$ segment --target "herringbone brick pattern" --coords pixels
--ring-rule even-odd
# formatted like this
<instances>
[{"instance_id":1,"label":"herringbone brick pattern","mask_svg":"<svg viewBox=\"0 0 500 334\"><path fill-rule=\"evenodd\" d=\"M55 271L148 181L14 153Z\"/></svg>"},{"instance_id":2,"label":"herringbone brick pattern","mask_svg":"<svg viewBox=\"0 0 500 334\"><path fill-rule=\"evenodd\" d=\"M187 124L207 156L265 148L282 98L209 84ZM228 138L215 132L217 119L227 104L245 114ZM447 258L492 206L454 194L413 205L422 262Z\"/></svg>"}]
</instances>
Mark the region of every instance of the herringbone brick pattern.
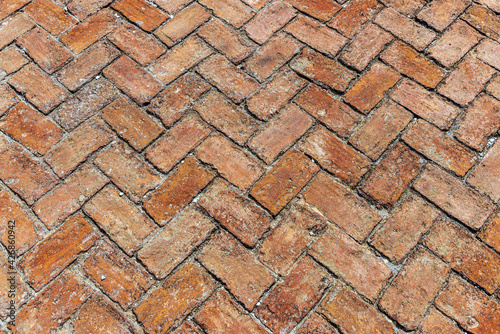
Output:
<instances>
[{"instance_id":1,"label":"herringbone brick pattern","mask_svg":"<svg viewBox=\"0 0 500 334\"><path fill-rule=\"evenodd\" d=\"M493 0L0 0L0 266L0 333L29 334L229 333L456 334L500 334L500 144L497 140L500 121L500 1ZM8 297L10 249L8 222L15 221L15 298ZM10 303L15 305L15 322L10 317Z\"/></svg>"}]
</instances>

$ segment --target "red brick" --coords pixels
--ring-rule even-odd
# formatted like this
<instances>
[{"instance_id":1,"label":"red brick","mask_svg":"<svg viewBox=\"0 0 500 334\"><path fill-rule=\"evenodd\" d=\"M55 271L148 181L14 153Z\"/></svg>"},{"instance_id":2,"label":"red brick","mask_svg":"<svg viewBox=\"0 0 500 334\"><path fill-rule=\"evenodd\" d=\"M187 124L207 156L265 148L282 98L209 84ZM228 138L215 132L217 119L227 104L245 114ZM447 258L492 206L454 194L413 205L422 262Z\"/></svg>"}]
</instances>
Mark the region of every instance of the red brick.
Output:
<instances>
[{"instance_id":1,"label":"red brick","mask_svg":"<svg viewBox=\"0 0 500 334\"><path fill-rule=\"evenodd\" d=\"M301 78L285 66L280 71L269 80L267 84L250 97L248 98L247 103L248 110L257 117L261 119L266 120L287 104L290 99L297 94L300 90L306 86L307 81Z\"/></svg>"},{"instance_id":2,"label":"red brick","mask_svg":"<svg viewBox=\"0 0 500 334\"><path fill-rule=\"evenodd\" d=\"M229 290L247 309L252 310L262 295L270 285L274 283L274 278L269 272L267 268L257 261L254 255L237 242L235 239L225 232L221 232L209 241L196 256L197 260L206 268L221 280Z\"/></svg>"},{"instance_id":3,"label":"red brick","mask_svg":"<svg viewBox=\"0 0 500 334\"><path fill-rule=\"evenodd\" d=\"M82 267L85 272L93 281L102 290L112 299L119 303L124 309L128 308L147 291L153 283L152 277L148 274L146 270L130 259L122 252L107 241L102 240L94 247L85 261L83 262Z\"/></svg>"},{"instance_id":4,"label":"red brick","mask_svg":"<svg viewBox=\"0 0 500 334\"><path fill-rule=\"evenodd\" d=\"M484 242L493 248L498 252L500 249L500 211L497 210L495 213L483 227L477 236Z\"/></svg>"},{"instance_id":5,"label":"red brick","mask_svg":"<svg viewBox=\"0 0 500 334\"><path fill-rule=\"evenodd\" d=\"M216 287L216 285L208 273L198 265L190 261L182 267L171 276L146 299L141 302L134 310L137 318L146 329L148 333L152 333L156 334L168 332L174 325L181 322L193 309L197 307L212 294Z\"/></svg>"},{"instance_id":6,"label":"red brick","mask_svg":"<svg viewBox=\"0 0 500 334\"><path fill-rule=\"evenodd\" d=\"M211 124L224 133L240 145L243 145L253 133L257 130L259 123L245 112L243 108L235 105L223 95L214 90L212 90L196 103L196 105L192 108L197 111L205 121Z\"/></svg>"},{"instance_id":7,"label":"red brick","mask_svg":"<svg viewBox=\"0 0 500 334\"><path fill-rule=\"evenodd\" d=\"M86 221L80 213L69 219L65 224L25 254L22 259L18 262L18 266L25 275L31 286L38 291L67 267L70 263L74 261L78 254L90 248L95 242L98 237L92 228Z\"/></svg>"},{"instance_id":8,"label":"red brick","mask_svg":"<svg viewBox=\"0 0 500 334\"><path fill-rule=\"evenodd\" d=\"M386 8L378 14L374 21L383 28L389 31L397 37L410 44L417 50L422 51L433 41L437 34L417 23L413 20L401 14L390 8Z\"/></svg>"},{"instance_id":9,"label":"red brick","mask_svg":"<svg viewBox=\"0 0 500 334\"><path fill-rule=\"evenodd\" d=\"M462 61L454 71L450 73L438 90L439 93L449 98L459 104L464 105L472 101L481 90L483 90L484 86L491 78L495 72L494 69L472 56L468 56L465 60Z\"/></svg>"},{"instance_id":10,"label":"red brick","mask_svg":"<svg viewBox=\"0 0 500 334\"><path fill-rule=\"evenodd\" d=\"M474 165L477 160L477 155L471 150L440 131L435 127L423 120L419 120L403 135L402 139L411 147L443 167L452 171L461 176L464 176L470 168Z\"/></svg>"},{"instance_id":11,"label":"red brick","mask_svg":"<svg viewBox=\"0 0 500 334\"><path fill-rule=\"evenodd\" d=\"M347 39L333 30L305 16L301 15L284 29L298 39L315 49L332 57L336 55L347 41Z\"/></svg>"},{"instance_id":12,"label":"red brick","mask_svg":"<svg viewBox=\"0 0 500 334\"><path fill-rule=\"evenodd\" d=\"M211 222L209 218L190 207L177 216L158 234L141 249L137 254L138 259L159 279L166 277L178 265L186 258L203 242L208 238L216 226Z\"/></svg>"},{"instance_id":13,"label":"red brick","mask_svg":"<svg viewBox=\"0 0 500 334\"><path fill-rule=\"evenodd\" d=\"M426 4L426 0L382 0L380 1L386 5L386 6L391 7L403 14L413 16L417 12Z\"/></svg>"},{"instance_id":14,"label":"red brick","mask_svg":"<svg viewBox=\"0 0 500 334\"><path fill-rule=\"evenodd\" d=\"M20 12L6 19L2 23L2 30L0 30L0 49L1 49L29 30L34 27L34 24L24 13Z\"/></svg>"},{"instance_id":15,"label":"red brick","mask_svg":"<svg viewBox=\"0 0 500 334\"><path fill-rule=\"evenodd\" d=\"M94 162L111 180L135 202L139 201L148 191L158 186L161 181L161 175L143 161L143 159L133 150L128 147L122 142L114 142L98 154Z\"/></svg>"},{"instance_id":16,"label":"red brick","mask_svg":"<svg viewBox=\"0 0 500 334\"><path fill-rule=\"evenodd\" d=\"M326 57L315 51L308 49L303 49L300 55L291 62L290 67L301 74L313 80L327 85L337 91L344 92L347 88L352 80L356 77L353 71L348 69L336 61Z\"/></svg>"},{"instance_id":17,"label":"red brick","mask_svg":"<svg viewBox=\"0 0 500 334\"><path fill-rule=\"evenodd\" d=\"M349 184L353 184L357 183L364 173L365 174L371 164L370 160L363 156L343 142L325 128L320 125L299 143L299 149L312 157L324 168Z\"/></svg>"},{"instance_id":18,"label":"red brick","mask_svg":"<svg viewBox=\"0 0 500 334\"><path fill-rule=\"evenodd\" d=\"M442 287L450 271L449 267L443 262L429 252L423 249L418 249L410 258L386 291L379 302L380 308L391 317L404 326L407 330L414 330L418 325L425 314L429 306Z\"/></svg>"},{"instance_id":19,"label":"red brick","mask_svg":"<svg viewBox=\"0 0 500 334\"><path fill-rule=\"evenodd\" d=\"M290 270L299 257L310 244L317 240L319 235L324 231L327 226L325 218L314 211L306 204L301 201L297 204L292 205L289 211L284 214L278 224L259 246L256 252L260 261L271 268L277 273L281 275L287 275Z\"/></svg>"},{"instance_id":20,"label":"red brick","mask_svg":"<svg viewBox=\"0 0 500 334\"><path fill-rule=\"evenodd\" d=\"M500 76L497 75L494 79L491 80L486 89L488 93L489 93L498 99L500 99Z\"/></svg>"},{"instance_id":21,"label":"red brick","mask_svg":"<svg viewBox=\"0 0 500 334\"><path fill-rule=\"evenodd\" d=\"M253 185L257 179L259 179L265 171L261 162L257 160L254 156L246 152L220 134L214 134L207 139L196 149L195 153L201 160L215 168L219 173L223 177L238 187L243 190L247 189Z\"/></svg>"},{"instance_id":22,"label":"red brick","mask_svg":"<svg viewBox=\"0 0 500 334\"><path fill-rule=\"evenodd\" d=\"M462 16L462 18L475 28L489 37L495 40L500 42L500 18L493 12L489 10L485 7L478 5L472 5Z\"/></svg>"},{"instance_id":23,"label":"red brick","mask_svg":"<svg viewBox=\"0 0 500 334\"><path fill-rule=\"evenodd\" d=\"M127 98L122 96L112 102L102 110L102 118L122 137L134 148L139 151L143 149L163 132L163 128L154 121L147 113L140 109L137 105Z\"/></svg>"},{"instance_id":24,"label":"red brick","mask_svg":"<svg viewBox=\"0 0 500 334\"><path fill-rule=\"evenodd\" d=\"M298 330L296 334L312 334L310 333L319 334L340 334L333 326L317 313L313 313L303 324Z\"/></svg>"},{"instance_id":25,"label":"red brick","mask_svg":"<svg viewBox=\"0 0 500 334\"><path fill-rule=\"evenodd\" d=\"M328 24L330 26L339 31L349 38L351 38L360 31L361 27L367 22L371 20L376 14L379 11L383 8L383 5L374 0L355 0L348 3Z\"/></svg>"},{"instance_id":26,"label":"red brick","mask_svg":"<svg viewBox=\"0 0 500 334\"><path fill-rule=\"evenodd\" d=\"M4 85L0 85L0 116L2 115L13 106L16 105L19 100L16 94L7 84L2 84Z\"/></svg>"},{"instance_id":27,"label":"red brick","mask_svg":"<svg viewBox=\"0 0 500 334\"><path fill-rule=\"evenodd\" d=\"M299 10L306 13L315 18L324 22L329 20L343 7L338 4L332 0L285 0Z\"/></svg>"},{"instance_id":28,"label":"red brick","mask_svg":"<svg viewBox=\"0 0 500 334\"><path fill-rule=\"evenodd\" d=\"M432 27L439 31L443 30L451 24L472 2L471 0L437 0L431 2L429 6L425 7L422 11L420 11L417 17L428 24Z\"/></svg>"},{"instance_id":29,"label":"red brick","mask_svg":"<svg viewBox=\"0 0 500 334\"><path fill-rule=\"evenodd\" d=\"M172 332L172 334L202 334L201 331L197 330L199 329L193 325L192 322L186 321L182 324L182 325Z\"/></svg>"},{"instance_id":30,"label":"red brick","mask_svg":"<svg viewBox=\"0 0 500 334\"><path fill-rule=\"evenodd\" d=\"M369 71L362 75L359 79L345 95L345 102L350 104L365 114L366 114L374 107L378 104L388 90L395 85L401 76L397 72L381 63L377 62L371 67Z\"/></svg>"},{"instance_id":31,"label":"red brick","mask_svg":"<svg viewBox=\"0 0 500 334\"><path fill-rule=\"evenodd\" d=\"M13 75L8 82L18 91L24 94L26 98L44 113L46 114L57 105L63 101L67 96L68 92L60 86L44 72L34 65L33 64L29 64Z\"/></svg>"},{"instance_id":32,"label":"red brick","mask_svg":"<svg viewBox=\"0 0 500 334\"><path fill-rule=\"evenodd\" d=\"M433 306L428 314L421 323L419 332L418 330L416 334L432 334L436 333L459 334L464 333L457 327L453 321L446 317L436 309Z\"/></svg>"},{"instance_id":33,"label":"red brick","mask_svg":"<svg viewBox=\"0 0 500 334\"><path fill-rule=\"evenodd\" d=\"M156 7L153 6L144 0L119 0L112 3L112 8L120 12L131 21L136 24L143 29L149 32L153 30L166 20L167 15L162 11Z\"/></svg>"},{"instance_id":34,"label":"red brick","mask_svg":"<svg viewBox=\"0 0 500 334\"><path fill-rule=\"evenodd\" d=\"M304 155L295 149L290 149L284 156L255 184L250 193L256 200L274 214L277 214L308 182L315 173L320 169Z\"/></svg>"},{"instance_id":35,"label":"red brick","mask_svg":"<svg viewBox=\"0 0 500 334\"><path fill-rule=\"evenodd\" d=\"M96 0L92 1L82 0L72 0L67 6L68 10L81 21L82 21L90 15L95 13L113 1L111 0Z\"/></svg>"},{"instance_id":36,"label":"red brick","mask_svg":"<svg viewBox=\"0 0 500 334\"><path fill-rule=\"evenodd\" d=\"M239 0L200 0L199 2L203 5L211 9L215 15L225 20L229 23L236 28L240 28L243 24L253 17L254 14L251 8L247 6Z\"/></svg>"},{"instance_id":37,"label":"red brick","mask_svg":"<svg viewBox=\"0 0 500 334\"><path fill-rule=\"evenodd\" d=\"M28 58L22 53L13 45L5 48L0 52L0 78L2 78L9 74L13 73L22 67L29 62Z\"/></svg>"},{"instance_id":38,"label":"red brick","mask_svg":"<svg viewBox=\"0 0 500 334\"><path fill-rule=\"evenodd\" d=\"M260 44L262 44L268 40L275 32L279 30L296 15L296 10L287 3L280 0L273 2L257 13L245 26L245 31L250 38Z\"/></svg>"},{"instance_id":39,"label":"red brick","mask_svg":"<svg viewBox=\"0 0 500 334\"><path fill-rule=\"evenodd\" d=\"M496 68L496 69L500 69L500 59L496 56L500 51L500 44L489 39L485 39L475 50L474 52L479 59L488 64Z\"/></svg>"},{"instance_id":40,"label":"red brick","mask_svg":"<svg viewBox=\"0 0 500 334\"><path fill-rule=\"evenodd\" d=\"M51 34L58 35L66 31L76 25L79 22L62 8L50 0L35 0L25 7L24 11L38 24L45 29Z\"/></svg>"},{"instance_id":41,"label":"red brick","mask_svg":"<svg viewBox=\"0 0 500 334\"><path fill-rule=\"evenodd\" d=\"M269 228L272 218L267 212L256 204L251 200L241 195L227 182L222 179L217 179L203 194L197 203L205 209L205 210L223 226L243 243L252 248Z\"/></svg>"},{"instance_id":42,"label":"red brick","mask_svg":"<svg viewBox=\"0 0 500 334\"><path fill-rule=\"evenodd\" d=\"M14 302L13 306L17 308L33 298L33 294L22 280L17 277L19 275L15 267L14 260L15 262L14 256L7 251L6 255L2 252L0 255L0 263L5 269L0 273L1 285L3 291L0 297L0 305L2 308L0 311L0 315L6 322L10 320L16 320L11 312L12 304ZM7 220L3 225L7 226ZM0 331L0 333L6 334L6 332Z\"/></svg>"},{"instance_id":43,"label":"red brick","mask_svg":"<svg viewBox=\"0 0 500 334\"><path fill-rule=\"evenodd\" d=\"M490 196L496 203L500 198L500 168L499 170L500 162L500 141L497 141L493 147L488 152L477 167L474 170L472 174L468 177L467 182L480 191Z\"/></svg>"},{"instance_id":44,"label":"red brick","mask_svg":"<svg viewBox=\"0 0 500 334\"><path fill-rule=\"evenodd\" d=\"M162 184L151 193L148 196L144 201L143 207L154 220L160 225L164 225L169 221L185 206L213 179L215 173L200 164L196 158L190 156L180 164L178 168L170 174L163 184Z\"/></svg>"},{"instance_id":45,"label":"red brick","mask_svg":"<svg viewBox=\"0 0 500 334\"><path fill-rule=\"evenodd\" d=\"M76 59L56 74L56 78L71 91L73 91L91 80L105 67L120 55L119 51L106 41L102 41L92 45L86 50Z\"/></svg>"},{"instance_id":46,"label":"red brick","mask_svg":"<svg viewBox=\"0 0 500 334\"><path fill-rule=\"evenodd\" d=\"M155 0L155 3L159 6L167 11L168 13L173 14L177 12L191 2L191 0Z\"/></svg>"},{"instance_id":47,"label":"red brick","mask_svg":"<svg viewBox=\"0 0 500 334\"><path fill-rule=\"evenodd\" d=\"M14 12L25 5L31 1L29 0L12 0L7 2L3 2L0 6L0 20L1 20L8 16L12 13Z\"/></svg>"},{"instance_id":48,"label":"red brick","mask_svg":"<svg viewBox=\"0 0 500 334\"><path fill-rule=\"evenodd\" d=\"M130 256L142 246L143 240L155 230L156 226L149 217L132 203L129 199L122 195L116 187L112 185L108 185L89 201L84 205L84 210L109 236L113 240Z\"/></svg>"},{"instance_id":49,"label":"red brick","mask_svg":"<svg viewBox=\"0 0 500 334\"><path fill-rule=\"evenodd\" d=\"M108 182L108 179L92 165L84 164L81 168L71 175L62 183L37 201L33 207L33 209L37 215L45 224L50 229L52 229L64 221L69 216L79 209L83 203L91 197Z\"/></svg>"},{"instance_id":50,"label":"red brick","mask_svg":"<svg viewBox=\"0 0 500 334\"><path fill-rule=\"evenodd\" d=\"M410 195L403 200L398 208L393 211L383 226L374 233L370 242L378 251L382 253L392 261L398 262L402 261L405 257L417 244L423 234L426 233L436 219L440 216L441 212L435 208L419 196L414 193L410 193Z\"/></svg>"}]
</instances>

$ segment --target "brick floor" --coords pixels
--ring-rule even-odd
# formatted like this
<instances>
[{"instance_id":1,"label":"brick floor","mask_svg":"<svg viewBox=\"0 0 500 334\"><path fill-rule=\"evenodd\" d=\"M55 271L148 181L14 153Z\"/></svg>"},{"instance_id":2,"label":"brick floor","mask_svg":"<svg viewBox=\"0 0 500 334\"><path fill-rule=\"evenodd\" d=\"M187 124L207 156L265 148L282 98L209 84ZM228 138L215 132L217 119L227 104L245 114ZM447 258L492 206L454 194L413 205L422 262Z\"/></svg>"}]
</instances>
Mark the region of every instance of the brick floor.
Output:
<instances>
[{"instance_id":1,"label":"brick floor","mask_svg":"<svg viewBox=\"0 0 500 334\"><path fill-rule=\"evenodd\" d=\"M0 333L15 334L247 334L500 334L500 141L500 0L0 0L0 266ZM16 270L16 297L9 296L9 271ZM15 221L15 247L9 222ZM19 258L10 268L11 255Z\"/></svg>"}]
</instances>

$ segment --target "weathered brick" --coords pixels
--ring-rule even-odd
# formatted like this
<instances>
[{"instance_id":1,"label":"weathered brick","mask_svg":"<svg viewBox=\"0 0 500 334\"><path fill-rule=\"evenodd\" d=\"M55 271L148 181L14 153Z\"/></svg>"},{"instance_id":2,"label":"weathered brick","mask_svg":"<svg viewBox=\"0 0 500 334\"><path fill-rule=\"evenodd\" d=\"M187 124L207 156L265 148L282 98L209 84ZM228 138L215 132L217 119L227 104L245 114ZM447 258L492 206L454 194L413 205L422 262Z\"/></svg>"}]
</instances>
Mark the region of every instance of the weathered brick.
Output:
<instances>
[{"instance_id":1,"label":"weathered brick","mask_svg":"<svg viewBox=\"0 0 500 334\"><path fill-rule=\"evenodd\" d=\"M462 15L462 18L475 28L489 37L495 40L500 42L500 18L493 12L482 6L474 4Z\"/></svg>"},{"instance_id":2,"label":"weathered brick","mask_svg":"<svg viewBox=\"0 0 500 334\"><path fill-rule=\"evenodd\" d=\"M285 0L299 10L308 14L322 21L327 21L331 19L335 13L336 13L343 7L338 4L332 0Z\"/></svg>"},{"instance_id":3,"label":"weathered brick","mask_svg":"<svg viewBox=\"0 0 500 334\"><path fill-rule=\"evenodd\" d=\"M2 4L0 4L0 20L1 20L8 16L12 13L14 12L25 5L31 1L29 0L13 0L6 2L2 2Z\"/></svg>"},{"instance_id":4,"label":"weathered brick","mask_svg":"<svg viewBox=\"0 0 500 334\"><path fill-rule=\"evenodd\" d=\"M9 74L13 73L22 67L29 62L27 56L18 50L18 48L13 45L5 48L0 52L0 78L2 78Z\"/></svg>"},{"instance_id":5,"label":"weathered brick","mask_svg":"<svg viewBox=\"0 0 500 334\"><path fill-rule=\"evenodd\" d=\"M50 0L34 0L23 10L38 24L48 31L50 33L54 35L58 35L66 31L76 25L79 22L62 8Z\"/></svg>"},{"instance_id":6,"label":"weathered brick","mask_svg":"<svg viewBox=\"0 0 500 334\"><path fill-rule=\"evenodd\" d=\"M210 8L216 16L220 17L228 22L236 28L240 28L243 24L253 17L254 13L251 8L247 6L239 0L200 0L199 2L203 5Z\"/></svg>"},{"instance_id":7,"label":"weathered brick","mask_svg":"<svg viewBox=\"0 0 500 334\"><path fill-rule=\"evenodd\" d=\"M177 12L191 2L191 0L155 0L155 3L159 6L167 11L168 13L173 14Z\"/></svg>"},{"instance_id":8,"label":"weathered brick","mask_svg":"<svg viewBox=\"0 0 500 334\"><path fill-rule=\"evenodd\" d=\"M355 0L348 3L328 24L328 25L341 32L349 38L351 38L358 33L362 26L373 18L384 6L375 0Z\"/></svg>"},{"instance_id":9,"label":"weathered brick","mask_svg":"<svg viewBox=\"0 0 500 334\"><path fill-rule=\"evenodd\" d=\"M500 211L497 210L495 213L483 227L477 236L484 242L493 248L498 252L500 249Z\"/></svg>"},{"instance_id":10,"label":"weathered brick","mask_svg":"<svg viewBox=\"0 0 500 334\"><path fill-rule=\"evenodd\" d=\"M90 15L95 13L105 6L112 2L112 0L96 0L92 1L82 0L73 0L67 4L68 10L81 21L82 21Z\"/></svg>"},{"instance_id":11,"label":"weathered brick","mask_svg":"<svg viewBox=\"0 0 500 334\"><path fill-rule=\"evenodd\" d=\"M382 0L380 1L386 5L386 6L391 7L403 14L412 16L416 14L426 3L426 1L424 0Z\"/></svg>"},{"instance_id":12,"label":"weathered brick","mask_svg":"<svg viewBox=\"0 0 500 334\"><path fill-rule=\"evenodd\" d=\"M192 322L188 321L185 321L182 325L172 332L172 334L202 334L200 330L198 330L198 328L194 326Z\"/></svg>"},{"instance_id":13,"label":"weathered brick","mask_svg":"<svg viewBox=\"0 0 500 334\"><path fill-rule=\"evenodd\" d=\"M475 50L474 52L479 59L488 64L496 68L496 69L500 69L500 60L496 56L500 51L500 44L490 39L485 39Z\"/></svg>"},{"instance_id":14,"label":"weathered brick","mask_svg":"<svg viewBox=\"0 0 500 334\"><path fill-rule=\"evenodd\" d=\"M29 30L34 27L34 23L27 17L25 13L21 12L6 19L2 23L2 30L0 30L0 49L1 49Z\"/></svg>"},{"instance_id":15,"label":"weathered brick","mask_svg":"<svg viewBox=\"0 0 500 334\"><path fill-rule=\"evenodd\" d=\"M495 0L478 0L477 2L486 6L493 11L494 11L497 13L499 13L500 11L500 4Z\"/></svg>"},{"instance_id":16,"label":"weathered brick","mask_svg":"<svg viewBox=\"0 0 500 334\"><path fill-rule=\"evenodd\" d=\"M267 1L265 0L242 0L244 3L257 10L258 9L259 9L265 5Z\"/></svg>"},{"instance_id":17,"label":"weathered brick","mask_svg":"<svg viewBox=\"0 0 500 334\"><path fill-rule=\"evenodd\" d=\"M461 334L463 333L456 325L452 320L446 317L435 308L433 306L430 310L429 314L425 317L421 323L420 328L417 332L417 334L429 334L438 333L457 334Z\"/></svg>"},{"instance_id":18,"label":"weathered brick","mask_svg":"<svg viewBox=\"0 0 500 334\"><path fill-rule=\"evenodd\" d=\"M119 0L112 3L112 8L120 12L131 21L133 22L143 29L149 32L153 30L166 20L167 15L162 11L158 8L153 6L144 0Z\"/></svg>"},{"instance_id":19,"label":"weathered brick","mask_svg":"<svg viewBox=\"0 0 500 334\"><path fill-rule=\"evenodd\" d=\"M491 80L486 89L488 93L489 93L498 99L500 99L500 76L497 75L494 79Z\"/></svg>"},{"instance_id":20,"label":"weathered brick","mask_svg":"<svg viewBox=\"0 0 500 334\"><path fill-rule=\"evenodd\" d=\"M5 256L3 252L0 255L0 263L5 269L0 273L1 285L3 291L0 295L0 305L2 308L0 311L0 315L6 322L12 320L15 322L15 317L11 312L13 306L16 308L24 304L28 301L33 298L33 294L22 280L18 278L19 273L18 273L14 263L15 259L14 256L8 253ZM7 220L3 225L7 226Z\"/></svg>"},{"instance_id":21,"label":"weathered brick","mask_svg":"<svg viewBox=\"0 0 500 334\"><path fill-rule=\"evenodd\" d=\"M19 100L15 92L6 84L2 84L1 86L0 84L0 116L2 115L13 106L16 105Z\"/></svg>"},{"instance_id":22,"label":"weathered brick","mask_svg":"<svg viewBox=\"0 0 500 334\"><path fill-rule=\"evenodd\" d=\"M245 29L246 32L250 38L260 44L262 44L268 40L274 33L280 29L295 16L296 12L294 8L286 2L279 0L273 2L260 11L246 24Z\"/></svg>"},{"instance_id":23,"label":"weathered brick","mask_svg":"<svg viewBox=\"0 0 500 334\"><path fill-rule=\"evenodd\" d=\"M500 141L497 141L493 147L488 152L479 164L474 170L472 174L468 177L467 182L477 189L491 197L496 203L500 198Z\"/></svg>"},{"instance_id":24,"label":"weathered brick","mask_svg":"<svg viewBox=\"0 0 500 334\"><path fill-rule=\"evenodd\" d=\"M428 24L432 27L439 31L443 30L451 24L472 2L471 0L437 0L431 2L429 6L425 7L422 11L420 11L417 17Z\"/></svg>"},{"instance_id":25,"label":"weathered brick","mask_svg":"<svg viewBox=\"0 0 500 334\"><path fill-rule=\"evenodd\" d=\"M310 333L319 334L340 334L333 326L317 313L313 313L303 324L298 330L296 334L312 334Z\"/></svg>"}]
</instances>

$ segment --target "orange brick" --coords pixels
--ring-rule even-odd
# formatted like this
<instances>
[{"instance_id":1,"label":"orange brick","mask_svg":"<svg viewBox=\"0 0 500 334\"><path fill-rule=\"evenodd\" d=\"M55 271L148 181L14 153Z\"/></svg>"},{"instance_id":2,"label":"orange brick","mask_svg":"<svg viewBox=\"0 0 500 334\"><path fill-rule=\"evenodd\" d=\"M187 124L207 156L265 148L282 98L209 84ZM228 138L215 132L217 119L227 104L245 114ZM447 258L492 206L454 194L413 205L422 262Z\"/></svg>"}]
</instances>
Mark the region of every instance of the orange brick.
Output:
<instances>
[{"instance_id":1,"label":"orange brick","mask_svg":"<svg viewBox=\"0 0 500 334\"><path fill-rule=\"evenodd\" d=\"M191 2L191 0L155 0L155 3L159 6L167 11L168 13L173 14L177 12Z\"/></svg>"},{"instance_id":2,"label":"orange brick","mask_svg":"<svg viewBox=\"0 0 500 334\"><path fill-rule=\"evenodd\" d=\"M149 32L153 30L166 20L167 15L162 11L156 7L143 0L119 0L112 3L112 8L120 12L131 21L136 24L143 29Z\"/></svg>"},{"instance_id":3,"label":"orange brick","mask_svg":"<svg viewBox=\"0 0 500 334\"><path fill-rule=\"evenodd\" d=\"M76 25L78 21L70 15L62 8L50 0L34 0L23 10L38 24L48 31L51 34L58 35L66 31Z\"/></svg>"},{"instance_id":4,"label":"orange brick","mask_svg":"<svg viewBox=\"0 0 500 334\"><path fill-rule=\"evenodd\" d=\"M1 49L29 30L34 27L34 23L27 17L25 13L20 12L6 19L2 23L2 29L0 32L0 49Z\"/></svg>"},{"instance_id":5,"label":"orange brick","mask_svg":"<svg viewBox=\"0 0 500 334\"><path fill-rule=\"evenodd\" d=\"M12 13L14 12L25 5L31 1L29 0L12 0L8 2L2 2L2 4L0 4L0 20L1 20L8 16Z\"/></svg>"},{"instance_id":6,"label":"orange brick","mask_svg":"<svg viewBox=\"0 0 500 334\"><path fill-rule=\"evenodd\" d=\"M480 191L490 196L494 201L498 201L500 198L500 160L500 143L498 140L488 152L477 167L474 170L472 174L468 177L467 182Z\"/></svg>"},{"instance_id":7,"label":"orange brick","mask_svg":"<svg viewBox=\"0 0 500 334\"><path fill-rule=\"evenodd\" d=\"M254 14L251 8L247 6L239 0L200 0L199 2L203 5L211 9L215 15L227 21L236 28L240 28L243 24L253 17Z\"/></svg>"},{"instance_id":8,"label":"orange brick","mask_svg":"<svg viewBox=\"0 0 500 334\"><path fill-rule=\"evenodd\" d=\"M500 249L500 211L497 210L495 213L483 227L477 236L484 242L493 248L498 252Z\"/></svg>"},{"instance_id":9,"label":"orange brick","mask_svg":"<svg viewBox=\"0 0 500 334\"><path fill-rule=\"evenodd\" d=\"M395 9L401 13L404 14L412 16L417 12L426 4L425 0L382 0L380 1L386 5L386 6L391 7Z\"/></svg>"},{"instance_id":10,"label":"orange brick","mask_svg":"<svg viewBox=\"0 0 500 334\"><path fill-rule=\"evenodd\" d=\"M433 306L428 314L421 323L419 332L418 330L416 334L429 334L438 333L459 334L463 333L452 320L446 317L436 309Z\"/></svg>"},{"instance_id":11,"label":"orange brick","mask_svg":"<svg viewBox=\"0 0 500 334\"><path fill-rule=\"evenodd\" d=\"M4 85L0 85L0 116L2 115L13 106L16 105L19 100L19 99L16 94L7 84L2 84Z\"/></svg>"},{"instance_id":12,"label":"orange brick","mask_svg":"<svg viewBox=\"0 0 500 334\"><path fill-rule=\"evenodd\" d=\"M29 62L27 57L22 53L13 45L5 48L0 52L0 78L2 78L9 74L13 73L22 67Z\"/></svg>"},{"instance_id":13,"label":"orange brick","mask_svg":"<svg viewBox=\"0 0 500 334\"><path fill-rule=\"evenodd\" d=\"M250 38L260 44L265 43L275 32L279 30L295 16L296 12L294 8L284 1L279 0L273 2L257 13L245 26L245 31Z\"/></svg>"},{"instance_id":14,"label":"orange brick","mask_svg":"<svg viewBox=\"0 0 500 334\"><path fill-rule=\"evenodd\" d=\"M451 24L472 2L471 0L438 0L432 2L429 6L425 7L422 11L420 11L417 17L428 24L432 27L439 31L443 30Z\"/></svg>"},{"instance_id":15,"label":"orange brick","mask_svg":"<svg viewBox=\"0 0 500 334\"><path fill-rule=\"evenodd\" d=\"M82 0L72 0L67 6L68 10L81 21L82 21L90 15L95 13L113 1L111 0L96 0L92 1Z\"/></svg>"},{"instance_id":16,"label":"orange brick","mask_svg":"<svg viewBox=\"0 0 500 334\"><path fill-rule=\"evenodd\" d=\"M474 52L479 59L488 64L496 68L496 69L500 69L500 60L495 55L500 52L500 44L490 39L485 39L475 50Z\"/></svg>"},{"instance_id":17,"label":"orange brick","mask_svg":"<svg viewBox=\"0 0 500 334\"><path fill-rule=\"evenodd\" d=\"M351 38L358 33L361 28L366 22L370 21L383 6L375 0L355 0L348 3L328 24L330 26L339 31L349 38Z\"/></svg>"},{"instance_id":18,"label":"orange brick","mask_svg":"<svg viewBox=\"0 0 500 334\"><path fill-rule=\"evenodd\" d=\"M500 5L497 1L493 0L478 0L477 2L482 4L486 6L493 11L494 11L497 13L499 13L500 11Z\"/></svg>"},{"instance_id":19,"label":"orange brick","mask_svg":"<svg viewBox=\"0 0 500 334\"><path fill-rule=\"evenodd\" d=\"M491 80L486 89L488 93L489 93L498 99L500 99L500 76L496 76L495 78Z\"/></svg>"},{"instance_id":20,"label":"orange brick","mask_svg":"<svg viewBox=\"0 0 500 334\"><path fill-rule=\"evenodd\" d=\"M193 323L189 321L185 321L182 325L172 332L172 334L202 334L200 330L192 324Z\"/></svg>"},{"instance_id":21,"label":"orange brick","mask_svg":"<svg viewBox=\"0 0 500 334\"><path fill-rule=\"evenodd\" d=\"M298 330L296 334L312 334L310 333L319 334L339 334L339 332L327 321L317 313L313 313L302 325Z\"/></svg>"},{"instance_id":22,"label":"orange brick","mask_svg":"<svg viewBox=\"0 0 500 334\"><path fill-rule=\"evenodd\" d=\"M327 21L331 19L335 13L336 13L343 7L338 4L332 0L285 0L299 10L308 14L322 21Z\"/></svg>"},{"instance_id":23,"label":"orange brick","mask_svg":"<svg viewBox=\"0 0 500 334\"><path fill-rule=\"evenodd\" d=\"M14 256L7 251L6 255L2 252L0 255L0 264L5 268L0 274L0 278L2 282L1 286L4 292L0 296L0 305L2 308L0 311L0 316L7 321L13 320L15 322L15 316L11 312L13 302L15 307L17 307L24 304L33 298L33 294L22 280L18 278L18 273L14 263L15 259ZM7 226L7 220L3 225Z\"/></svg>"}]
</instances>

